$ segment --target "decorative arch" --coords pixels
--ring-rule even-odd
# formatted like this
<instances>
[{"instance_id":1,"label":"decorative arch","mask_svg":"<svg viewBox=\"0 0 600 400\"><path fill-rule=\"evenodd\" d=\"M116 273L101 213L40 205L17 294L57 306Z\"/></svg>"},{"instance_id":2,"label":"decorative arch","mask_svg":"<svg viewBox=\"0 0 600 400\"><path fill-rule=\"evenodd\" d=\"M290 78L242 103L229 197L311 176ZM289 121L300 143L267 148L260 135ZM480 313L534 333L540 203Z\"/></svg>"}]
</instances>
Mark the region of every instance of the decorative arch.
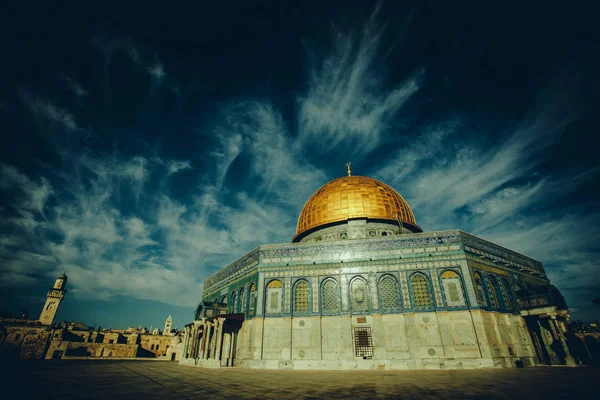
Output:
<instances>
[{"instance_id":1,"label":"decorative arch","mask_svg":"<svg viewBox=\"0 0 600 400\"><path fill-rule=\"evenodd\" d=\"M447 306L451 308L454 307L463 307L467 306L465 292L461 276L456 270L448 269L441 273L440 277L445 298Z\"/></svg>"},{"instance_id":2,"label":"decorative arch","mask_svg":"<svg viewBox=\"0 0 600 400\"><path fill-rule=\"evenodd\" d=\"M221 298L221 303L226 304L228 303L228 297L229 296L225 295Z\"/></svg>"},{"instance_id":3,"label":"decorative arch","mask_svg":"<svg viewBox=\"0 0 600 400\"><path fill-rule=\"evenodd\" d=\"M275 279L267 283L266 288L265 295L266 299L265 304L265 314L267 315L282 314L282 309L283 285L280 280Z\"/></svg>"},{"instance_id":4,"label":"decorative arch","mask_svg":"<svg viewBox=\"0 0 600 400\"><path fill-rule=\"evenodd\" d=\"M310 312L310 285L308 281L304 279L300 279L295 282L293 289L293 313L306 313Z\"/></svg>"},{"instance_id":5,"label":"decorative arch","mask_svg":"<svg viewBox=\"0 0 600 400\"><path fill-rule=\"evenodd\" d=\"M338 282L333 278L329 277L324 280L321 285L321 310L323 314L336 314L340 312L340 288Z\"/></svg>"},{"instance_id":6,"label":"decorative arch","mask_svg":"<svg viewBox=\"0 0 600 400\"><path fill-rule=\"evenodd\" d=\"M249 289L250 298L249 311L249 316L254 316L256 307L257 294L256 289L256 284L252 283Z\"/></svg>"},{"instance_id":7,"label":"decorative arch","mask_svg":"<svg viewBox=\"0 0 600 400\"><path fill-rule=\"evenodd\" d=\"M363 277L357 276L350 281L350 298L351 312L355 314L364 314L368 313L370 308L369 303L369 297L367 281Z\"/></svg>"},{"instance_id":8,"label":"decorative arch","mask_svg":"<svg viewBox=\"0 0 600 400\"><path fill-rule=\"evenodd\" d=\"M238 303L238 297L236 292L234 290L231 295L231 303L232 307L231 309L232 313L237 313Z\"/></svg>"},{"instance_id":9,"label":"decorative arch","mask_svg":"<svg viewBox=\"0 0 600 400\"><path fill-rule=\"evenodd\" d=\"M490 307L497 310L501 308L500 301L497 292L495 282L495 278L489 275L485 275L484 279L487 291L488 297L490 301Z\"/></svg>"},{"instance_id":10,"label":"decorative arch","mask_svg":"<svg viewBox=\"0 0 600 400\"><path fill-rule=\"evenodd\" d=\"M473 280L474 280L476 296L478 303L480 307L487 307L487 303L484 286L483 281L481 274L481 273L477 271L473 273Z\"/></svg>"},{"instance_id":11,"label":"decorative arch","mask_svg":"<svg viewBox=\"0 0 600 400\"><path fill-rule=\"evenodd\" d=\"M418 272L412 274L410 278L410 285L413 299L413 304L415 308L420 309L430 309L434 307L431 287L429 279L425 274Z\"/></svg>"},{"instance_id":12,"label":"decorative arch","mask_svg":"<svg viewBox=\"0 0 600 400\"><path fill-rule=\"evenodd\" d=\"M379 305L381 310L385 312L398 311L400 310L402 306L401 304L400 289L398 281L395 277L389 274L384 274L379 280L378 288L379 300Z\"/></svg>"},{"instance_id":13,"label":"decorative arch","mask_svg":"<svg viewBox=\"0 0 600 400\"><path fill-rule=\"evenodd\" d=\"M246 314L247 296L246 290L243 286L239 291L240 303L240 311L238 312Z\"/></svg>"},{"instance_id":14,"label":"decorative arch","mask_svg":"<svg viewBox=\"0 0 600 400\"><path fill-rule=\"evenodd\" d=\"M513 300L513 296L511 294L510 285L506 279L498 279L498 284L502 298L504 306L505 311L512 312L516 310L515 304Z\"/></svg>"}]
</instances>

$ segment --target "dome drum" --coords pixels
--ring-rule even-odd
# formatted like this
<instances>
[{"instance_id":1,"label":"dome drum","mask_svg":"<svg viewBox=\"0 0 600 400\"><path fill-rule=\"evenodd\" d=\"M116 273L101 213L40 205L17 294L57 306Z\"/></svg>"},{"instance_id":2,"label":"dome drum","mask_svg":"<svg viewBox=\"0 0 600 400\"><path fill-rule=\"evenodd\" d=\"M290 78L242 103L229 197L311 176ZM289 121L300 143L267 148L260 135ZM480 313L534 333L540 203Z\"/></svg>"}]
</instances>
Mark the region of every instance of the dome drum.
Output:
<instances>
[{"instance_id":1,"label":"dome drum","mask_svg":"<svg viewBox=\"0 0 600 400\"><path fill-rule=\"evenodd\" d=\"M333 222L315 227L305 231L294 237L293 242L306 242L334 240L355 239L390 236L422 232L418 226L403 222L400 229L398 222L380 219L360 218L353 218L343 221Z\"/></svg>"}]
</instances>

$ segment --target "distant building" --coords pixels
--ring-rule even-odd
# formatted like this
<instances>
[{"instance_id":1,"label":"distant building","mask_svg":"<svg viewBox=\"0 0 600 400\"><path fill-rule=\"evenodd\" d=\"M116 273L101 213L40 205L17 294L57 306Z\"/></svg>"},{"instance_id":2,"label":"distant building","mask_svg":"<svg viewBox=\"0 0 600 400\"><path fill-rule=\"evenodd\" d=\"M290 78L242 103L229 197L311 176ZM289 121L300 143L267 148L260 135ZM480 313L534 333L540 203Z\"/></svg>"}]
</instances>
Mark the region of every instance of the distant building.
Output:
<instances>
[{"instance_id":1,"label":"distant building","mask_svg":"<svg viewBox=\"0 0 600 400\"><path fill-rule=\"evenodd\" d=\"M67 291L65 288L67 283L67 278L66 274L62 274L57 278L53 287L49 289L46 302L42 310L39 320L44 325L51 325L54 321L55 316L62 301Z\"/></svg>"},{"instance_id":2,"label":"distant building","mask_svg":"<svg viewBox=\"0 0 600 400\"><path fill-rule=\"evenodd\" d=\"M47 299L40 316L40 320L33 320L5 317L0 318L0 358L45 359L104 358L156 358L168 360L179 360L182 348L181 331L167 336L160 335L157 327L154 334L149 334L144 328L129 328L125 330L109 329L100 329L96 331L80 322L54 322L57 310L66 292L67 277L63 274L59 276L54 285L48 292ZM170 331L171 315L168 321Z\"/></svg>"},{"instance_id":3,"label":"distant building","mask_svg":"<svg viewBox=\"0 0 600 400\"><path fill-rule=\"evenodd\" d=\"M168 336L170 336L171 331L172 319L171 315L169 315L165 323L165 326L163 331L163 335Z\"/></svg>"}]
</instances>

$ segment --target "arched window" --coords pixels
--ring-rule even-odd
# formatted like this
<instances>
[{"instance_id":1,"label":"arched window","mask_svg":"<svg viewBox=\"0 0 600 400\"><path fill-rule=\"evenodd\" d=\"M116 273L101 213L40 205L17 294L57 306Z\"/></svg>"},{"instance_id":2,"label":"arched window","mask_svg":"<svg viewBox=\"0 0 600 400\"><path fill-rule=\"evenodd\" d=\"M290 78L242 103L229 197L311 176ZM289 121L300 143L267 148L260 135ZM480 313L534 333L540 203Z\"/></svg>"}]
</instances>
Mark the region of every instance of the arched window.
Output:
<instances>
[{"instance_id":1,"label":"arched window","mask_svg":"<svg viewBox=\"0 0 600 400\"><path fill-rule=\"evenodd\" d=\"M447 270L442 273L441 277L442 285L444 292L447 306L452 307L460 307L466 305L464 293L462 288L462 284L461 279L458 273L450 270Z\"/></svg>"},{"instance_id":2,"label":"arched window","mask_svg":"<svg viewBox=\"0 0 600 400\"><path fill-rule=\"evenodd\" d=\"M368 312L369 307L368 300L368 295L366 282L361 278L355 278L351 283L350 287L351 297L351 305L353 313L364 313Z\"/></svg>"},{"instance_id":3,"label":"arched window","mask_svg":"<svg viewBox=\"0 0 600 400\"><path fill-rule=\"evenodd\" d=\"M256 287L254 283L253 283L250 288L250 295L249 316L253 316L255 312L257 294L256 291Z\"/></svg>"},{"instance_id":4,"label":"arched window","mask_svg":"<svg viewBox=\"0 0 600 400\"><path fill-rule=\"evenodd\" d=\"M283 287L282 283L278 280L274 280L269 282L266 288L266 304L265 306L266 310L266 314L278 314L282 312L282 295Z\"/></svg>"},{"instance_id":5,"label":"arched window","mask_svg":"<svg viewBox=\"0 0 600 400\"><path fill-rule=\"evenodd\" d=\"M322 286L322 313L335 313L339 312L340 306L340 294L338 285L336 281L332 279L328 279Z\"/></svg>"},{"instance_id":6,"label":"arched window","mask_svg":"<svg viewBox=\"0 0 600 400\"><path fill-rule=\"evenodd\" d=\"M381 278L379 285L380 304L382 311L397 311L401 307L398 283L396 279L389 275L387 275Z\"/></svg>"},{"instance_id":7,"label":"arched window","mask_svg":"<svg viewBox=\"0 0 600 400\"><path fill-rule=\"evenodd\" d=\"M309 285L307 281L301 280L295 285L294 292L294 301L293 312L309 312Z\"/></svg>"},{"instance_id":8,"label":"arched window","mask_svg":"<svg viewBox=\"0 0 600 400\"><path fill-rule=\"evenodd\" d=\"M499 279L499 281L498 281L501 293L506 310L507 311L512 311L515 309L510 294L510 290L507 282L503 279Z\"/></svg>"},{"instance_id":9,"label":"arched window","mask_svg":"<svg viewBox=\"0 0 600 400\"><path fill-rule=\"evenodd\" d=\"M221 302L221 303L226 304L227 304L228 300L228 299L227 295L226 295L222 297Z\"/></svg>"},{"instance_id":10,"label":"arched window","mask_svg":"<svg viewBox=\"0 0 600 400\"><path fill-rule=\"evenodd\" d=\"M483 307L487 307L487 303L481 275L478 271L474 273L474 278L476 293L477 300L480 306Z\"/></svg>"},{"instance_id":11,"label":"arched window","mask_svg":"<svg viewBox=\"0 0 600 400\"><path fill-rule=\"evenodd\" d=\"M234 291L231 296L232 311L233 313L237 313L238 304L238 300L237 295Z\"/></svg>"},{"instance_id":12,"label":"arched window","mask_svg":"<svg viewBox=\"0 0 600 400\"><path fill-rule=\"evenodd\" d=\"M243 287L240 291L240 313L246 313L246 299L247 301L246 291Z\"/></svg>"},{"instance_id":13,"label":"arched window","mask_svg":"<svg viewBox=\"0 0 600 400\"><path fill-rule=\"evenodd\" d=\"M499 309L500 308L500 304L493 278L489 277L491 276L485 276L485 281L491 305L491 307L495 309Z\"/></svg>"},{"instance_id":14,"label":"arched window","mask_svg":"<svg viewBox=\"0 0 600 400\"><path fill-rule=\"evenodd\" d=\"M411 279L411 286L413 294L414 305L417 307L424 307L429 308L433 306L429 285L428 281L426 277L420 274L415 274Z\"/></svg>"}]
</instances>

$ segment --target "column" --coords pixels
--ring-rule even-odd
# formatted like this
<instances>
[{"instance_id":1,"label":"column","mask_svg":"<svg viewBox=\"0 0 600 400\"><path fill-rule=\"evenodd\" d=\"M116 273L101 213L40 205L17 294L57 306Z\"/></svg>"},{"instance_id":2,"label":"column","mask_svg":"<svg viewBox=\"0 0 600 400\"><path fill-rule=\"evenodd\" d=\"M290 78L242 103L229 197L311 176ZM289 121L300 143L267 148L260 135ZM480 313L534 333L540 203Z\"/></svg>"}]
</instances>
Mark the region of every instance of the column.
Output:
<instances>
[{"instance_id":1,"label":"column","mask_svg":"<svg viewBox=\"0 0 600 400\"><path fill-rule=\"evenodd\" d=\"M188 346L190 339L190 331L189 327L185 327L184 330L185 331L184 338L184 342L183 349L184 353L182 356L182 358L188 358Z\"/></svg>"},{"instance_id":2,"label":"column","mask_svg":"<svg viewBox=\"0 0 600 400\"><path fill-rule=\"evenodd\" d=\"M194 346L193 357L196 359L200 358L202 353L203 347L202 349L201 342L202 338L200 336L200 329L203 325L194 325L193 332L193 348Z\"/></svg>"},{"instance_id":3,"label":"column","mask_svg":"<svg viewBox=\"0 0 600 400\"><path fill-rule=\"evenodd\" d=\"M218 318L218 324L216 340L216 344L215 359L217 360L221 360L222 341L223 333L223 328L225 320L225 318Z\"/></svg>"},{"instance_id":4,"label":"column","mask_svg":"<svg viewBox=\"0 0 600 400\"><path fill-rule=\"evenodd\" d=\"M219 335L220 327L220 319L215 319L213 327L213 333L211 341L211 359L216 360L218 359L217 352L218 344L220 344L220 339Z\"/></svg>"},{"instance_id":5,"label":"column","mask_svg":"<svg viewBox=\"0 0 600 400\"><path fill-rule=\"evenodd\" d=\"M558 324L558 323L554 316L549 322L553 333L555 337L557 337L560 342L562 348L565 353L565 361L566 365L570 365L573 366L577 364L574 359L571 355L568 347L563 333Z\"/></svg>"},{"instance_id":6,"label":"column","mask_svg":"<svg viewBox=\"0 0 600 400\"><path fill-rule=\"evenodd\" d=\"M208 357L208 353L210 342L210 337L211 325L213 325L209 322L206 322L204 326L203 336L204 346L202 357L202 359L207 359Z\"/></svg>"}]
</instances>

